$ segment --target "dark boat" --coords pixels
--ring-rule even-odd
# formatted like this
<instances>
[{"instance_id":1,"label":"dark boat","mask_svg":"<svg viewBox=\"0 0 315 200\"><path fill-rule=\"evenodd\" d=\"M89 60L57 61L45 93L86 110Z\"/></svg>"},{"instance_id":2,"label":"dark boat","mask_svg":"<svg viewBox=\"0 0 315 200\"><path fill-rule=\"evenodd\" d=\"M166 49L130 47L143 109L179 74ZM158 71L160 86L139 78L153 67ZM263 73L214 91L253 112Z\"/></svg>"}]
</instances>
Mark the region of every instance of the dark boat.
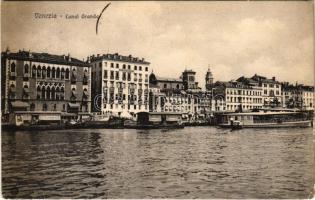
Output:
<instances>
[{"instance_id":1,"label":"dark boat","mask_svg":"<svg viewBox=\"0 0 315 200\"><path fill-rule=\"evenodd\" d=\"M173 129L184 128L184 124L181 123L181 114L179 113L166 113L154 112L150 113L146 112L141 112L137 113L137 121L131 120L125 120L124 123L124 128L135 129Z\"/></svg>"},{"instance_id":2,"label":"dark boat","mask_svg":"<svg viewBox=\"0 0 315 200\"><path fill-rule=\"evenodd\" d=\"M279 128L284 127L282 128L295 127L308 127L312 126L313 121L312 117L312 113L305 112L301 111L291 111L285 110L287 111L267 111L240 113L235 113L223 114L221 117L221 121L219 124L220 127L229 128L233 128L233 125L238 121L243 128Z\"/></svg>"}]
</instances>

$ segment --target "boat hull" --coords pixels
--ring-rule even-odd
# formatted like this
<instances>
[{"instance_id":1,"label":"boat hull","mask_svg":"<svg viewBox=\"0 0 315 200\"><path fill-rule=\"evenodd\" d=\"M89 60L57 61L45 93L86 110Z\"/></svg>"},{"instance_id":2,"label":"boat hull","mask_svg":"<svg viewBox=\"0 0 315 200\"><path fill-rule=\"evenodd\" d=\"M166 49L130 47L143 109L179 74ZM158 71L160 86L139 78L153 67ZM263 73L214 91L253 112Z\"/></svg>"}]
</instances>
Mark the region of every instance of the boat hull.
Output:
<instances>
[{"instance_id":1,"label":"boat hull","mask_svg":"<svg viewBox=\"0 0 315 200\"><path fill-rule=\"evenodd\" d=\"M273 123L262 123L252 124L242 125L242 128L281 128L298 127L311 127L312 125L312 120L308 120L306 121L297 121L291 122ZM220 127L225 128L232 128L231 124L219 124Z\"/></svg>"},{"instance_id":2,"label":"boat hull","mask_svg":"<svg viewBox=\"0 0 315 200\"><path fill-rule=\"evenodd\" d=\"M129 129L178 129L183 128L186 126L182 125L124 125L124 128Z\"/></svg>"}]
</instances>

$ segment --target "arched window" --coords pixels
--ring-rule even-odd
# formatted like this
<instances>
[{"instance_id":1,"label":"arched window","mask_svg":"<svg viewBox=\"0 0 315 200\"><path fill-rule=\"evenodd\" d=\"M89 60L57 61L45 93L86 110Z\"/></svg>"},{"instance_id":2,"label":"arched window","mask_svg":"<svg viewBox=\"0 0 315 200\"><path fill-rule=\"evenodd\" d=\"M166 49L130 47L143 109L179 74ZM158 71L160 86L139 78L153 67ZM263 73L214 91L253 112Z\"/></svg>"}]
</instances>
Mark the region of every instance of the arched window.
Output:
<instances>
[{"instance_id":1,"label":"arched window","mask_svg":"<svg viewBox=\"0 0 315 200\"><path fill-rule=\"evenodd\" d=\"M55 89L56 88L52 87L51 92L51 99L55 99Z\"/></svg>"},{"instance_id":2,"label":"arched window","mask_svg":"<svg viewBox=\"0 0 315 200\"><path fill-rule=\"evenodd\" d=\"M57 68L56 74L56 78L58 78L59 80L60 76L60 68Z\"/></svg>"},{"instance_id":3,"label":"arched window","mask_svg":"<svg viewBox=\"0 0 315 200\"><path fill-rule=\"evenodd\" d=\"M47 111L48 108L46 103L44 103L43 106L43 111Z\"/></svg>"},{"instance_id":4,"label":"arched window","mask_svg":"<svg viewBox=\"0 0 315 200\"><path fill-rule=\"evenodd\" d=\"M32 67L32 77L36 77L36 66L34 64Z\"/></svg>"},{"instance_id":5,"label":"arched window","mask_svg":"<svg viewBox=\"0 0 315 200\"><path fill-rule=\"evenodd\" d=\"M42 77L43 79L46 78L46 68L47 67L43 66L42 73Z\"/></svg>"},{"instance_id":6,"label":"arched window","mask_svg":"<svg viewBox=\"0 0 315 200\"><path fill-rule=\"evenodd\" d=\"M52 77L50 78L55 78L55 71L56 73L54 66L52 69Z\"/></svg>"},{"instance_id":7,"label":"arched window","mask_svg":"<svg viewBox=\"0 0 315 200\"><path fill-rule=\"evenodd\" d=\"M45 97L46 91L45 86L42 86L41 94L42 92L41 98L43 99L47 98Z\"/></svg>"},{"instance_id":8,"label":"arched window","mask_svg":"<svg viewBox=\"0 0 315 200\"><path fill-rule=\"evenodd\" d=\"M29 73L29 66L30 65L26 64L24 66L24 73L27 74Z\"/></svg>"},{"instance_id":9,"label":"arched window","mask_svg":"<svg viewBox=\"0 0 315 200\"><path fill-rule=\"evenodd\" d=\"M16 67L15 63L12 63L10 67L10 72L15 72L16 71Z\"/></svg>"},{"instance_id":10,"label":"arched window","mask_svg":"<svg viewBox=\"0 0 315 200\"><path fill-rule=\"evenodd\" d=\"M27 90L28 86L28 85L25 84L23 87L24 88L26 88Z\"/></svg>"},{"instance_id":11,"label":"arched window","mask_svg":"<svg viewBox=\"0 0 315 200\"><path fill-rule=\"evenodd\" d=\"M37 86L37 99L40 99L41 97L41 87L39 86Z\"/></svg>"},{"instance_id":12,"label":"arched window","mask_svg":"<svg viewBox=\"0 0 315 200\"><path fill-rule=\"evenodd\" d=\"M51 76L51 70L49 66L47 68L47 78L50 78Z\"/></svg>"},{"instance_id":13,"label":"arched window","mask_svg":"<svg viewBox=\"0 0 315 200\"><path fill-rule=\"evenodd\" d=\"M64 79L65 73L64 75L65 72L63 67L61 70L61 79Z\"/></svg>"},{"instance_id":14,"label":"arched window","mask_svg":"<svg viewBox=\"0 0 315 200\"><path fill-rule=\"evenodd\" d=\"M41 76L41 66L38 66L37 69L37 78L40 78Z\"/></svg>"},{"instance_id":15,"label":"arched window","mask_svg":"<svg viewBox=\"0 0 315 200\"><path fill-rule=\"evenodd\" d=\"M55 103L53 106L53 110L56 111L57 107L57 105Z\"/></svg>"},{"instance_id":16,"label":"arched window","mask_svg":"<svg viewBox=\"0 0 315 200\"><path fill-rule=\"evenodd\" d=\"M177 84L176 87L176 89L179 89L179 84Z\"/></svg>"},{"instance_id":17,"label":"arched window","mask_svg":"<svg viewBox=\"0 0 315 200\"><path fill-rule=\"evenodd\" d=\"M46 92L46 99L51 99L51 92L50 87L47 87Z\"/></svg>"},{"instance_id":18,"label":"arched window","mask_svg":"<svg viewBox=\"0 0 315 200\"><path fill-rule=\"evenodd\" d=\"M66 70L66 77L65 75L66 79L69 79L69 72L70 74L68 67Z\"/></svg>"}]
</instances>

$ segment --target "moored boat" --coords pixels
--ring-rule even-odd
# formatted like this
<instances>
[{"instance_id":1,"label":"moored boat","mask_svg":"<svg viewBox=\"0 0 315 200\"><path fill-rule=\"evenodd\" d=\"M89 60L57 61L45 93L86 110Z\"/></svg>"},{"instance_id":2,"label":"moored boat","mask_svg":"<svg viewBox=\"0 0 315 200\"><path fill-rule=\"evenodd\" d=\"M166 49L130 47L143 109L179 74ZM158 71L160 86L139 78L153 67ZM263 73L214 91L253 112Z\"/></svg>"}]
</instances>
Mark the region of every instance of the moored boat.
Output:
<instances>
[{"instance_id":1,"label":"moored boat","mask_svg":"<svg viewBox=\"0 0 315 200\"><path fill-rule=\"evenodd\" d=\"M274 112L276 111L267 111L269 112L263 111L265 112L259 112L237 113L232 113L224 114L220 116L219 125L220 127L229 128L233 128L237 126L235 123L240 122L242 128L270 128L291 127L309 127L313 125L313 120L311 114L307 112L297 111L291 112L287 111L281 112L283 111Z\"/></svg>"},{"instance_id":2,"label":"moored boat","mask_svg":"<svg viewBox=\"0 0 315 200\"><path fill-rule=\"evenodd\" d=\"M137 120L125 120L124 123L124 128L137 129L169 129L184 128L184 124L181 123L181 114L177 113L164 113L154 112L150 113L146 112L140 112L138 113L137 114Z\"/></svg>"}]
</instances>

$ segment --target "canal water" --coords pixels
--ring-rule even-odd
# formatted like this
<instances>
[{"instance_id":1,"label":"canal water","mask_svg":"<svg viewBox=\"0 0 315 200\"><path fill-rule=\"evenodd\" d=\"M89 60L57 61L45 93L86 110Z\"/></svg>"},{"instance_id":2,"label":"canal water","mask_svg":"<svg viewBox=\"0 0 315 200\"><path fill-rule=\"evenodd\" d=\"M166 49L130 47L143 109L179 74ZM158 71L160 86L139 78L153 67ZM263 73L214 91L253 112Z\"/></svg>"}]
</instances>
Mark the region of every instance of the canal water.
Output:
<instances>
[{"instance_id":1,"label":"canal water","mask_svg":"<svg viewBox=\"0 0 315 200\"><path fill-rule=\"evenodd\" d=\"M179 130L129 130L119 129L69 130L34 132L2 132L2 195L6 198L307 198L311 197L314 185L314 156L312 128L274 129L246 129L233 131L211 127L186 127Z\"/></svg>"}]
</instances>

